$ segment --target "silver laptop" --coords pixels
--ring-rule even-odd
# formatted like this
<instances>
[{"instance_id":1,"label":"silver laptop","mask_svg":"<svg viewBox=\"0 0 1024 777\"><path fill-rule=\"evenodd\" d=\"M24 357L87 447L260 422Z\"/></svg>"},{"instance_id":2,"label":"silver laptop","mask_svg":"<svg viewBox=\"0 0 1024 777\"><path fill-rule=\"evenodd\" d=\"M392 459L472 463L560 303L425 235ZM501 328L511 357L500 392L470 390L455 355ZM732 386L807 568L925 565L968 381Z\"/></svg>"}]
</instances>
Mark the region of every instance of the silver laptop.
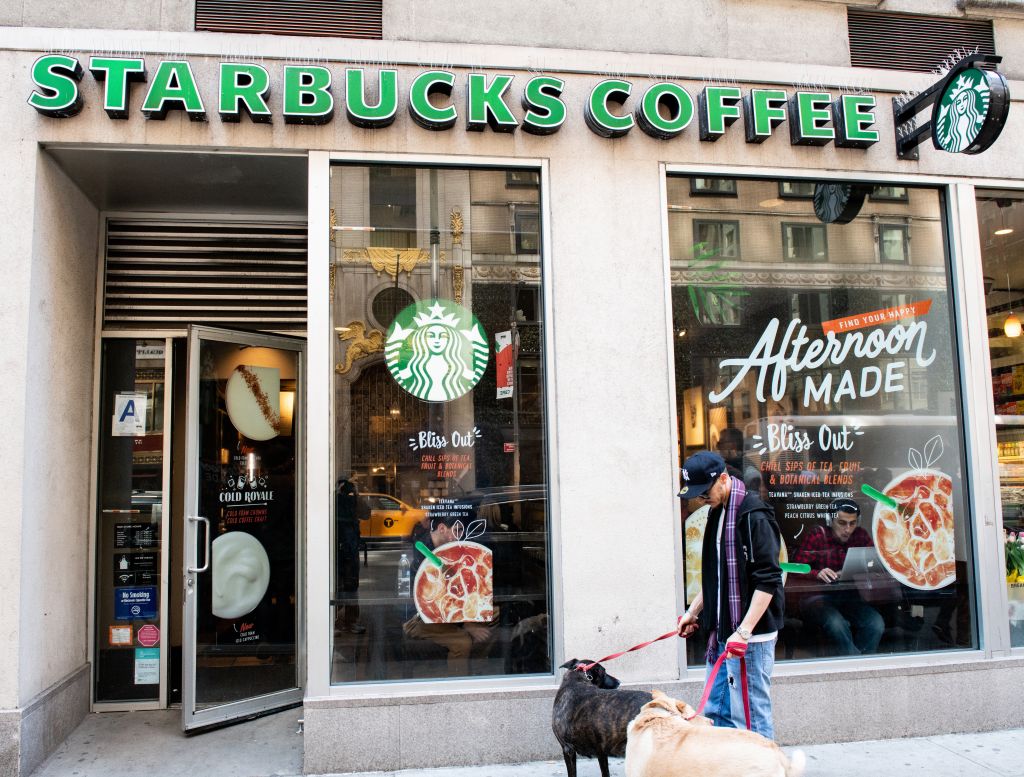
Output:
<instances>
[{"instance_id":1,"label":"silver laptop","mask_svg":"<svg viewBox=\"0 0 1024 777\"><path fill-rule=\"evenodd\" d=\"M840 575L840 582L850 582L858 584L858 588L865 587L871 588L883 584L890 586L895 581L885 568L880 559L875 548L871 547L853 547L848 550Z\"/></svg>"}]
</instances>

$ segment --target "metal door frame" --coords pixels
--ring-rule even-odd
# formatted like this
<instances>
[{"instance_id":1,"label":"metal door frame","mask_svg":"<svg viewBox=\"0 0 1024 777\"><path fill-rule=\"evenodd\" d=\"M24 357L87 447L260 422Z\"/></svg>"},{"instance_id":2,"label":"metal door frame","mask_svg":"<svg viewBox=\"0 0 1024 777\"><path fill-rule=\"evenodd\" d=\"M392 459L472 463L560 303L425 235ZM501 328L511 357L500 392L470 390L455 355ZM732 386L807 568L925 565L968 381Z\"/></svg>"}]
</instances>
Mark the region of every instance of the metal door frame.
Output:
<instances>
[{"instance_id":1,"label":"metal door frame","mask_svg":"<svg viewBox=\"0 0 1024 777\"><path fill-rule=\"evenodd\" d=\"M303 697L306 656L304 604L305 446L304 399L306 359L306 342L296 338L194 325L189 327L187 361L185 515L186 519L183 534L183 609L182 674L182 729L187 732L247 719L271 711L301 704ZM296 391L293 430L296 454L295 466L296 662L296 686L284 690L196 710L196 596L188 594L189 582L195 583L194 574L187 570L199 566L196 525L198 516L198 449L199 345L202 340L285 350L296 353ZM209 563L209 533L207 533L207 553L204 563Z\"/></svg>"}]
</instances>

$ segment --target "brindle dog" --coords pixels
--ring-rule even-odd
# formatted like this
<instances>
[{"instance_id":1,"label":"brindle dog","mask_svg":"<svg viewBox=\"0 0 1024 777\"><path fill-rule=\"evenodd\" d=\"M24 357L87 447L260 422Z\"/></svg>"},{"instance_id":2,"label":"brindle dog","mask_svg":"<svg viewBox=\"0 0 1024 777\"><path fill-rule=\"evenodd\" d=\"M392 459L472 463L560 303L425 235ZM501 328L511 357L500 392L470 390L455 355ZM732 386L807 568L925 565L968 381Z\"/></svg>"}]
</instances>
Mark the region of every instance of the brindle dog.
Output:
<instances>
[{"instance_id":1,"label":"brindle dog","mask_svg":"<svg viewBox=\"0 0 1024 777\"><path fill-rule=\"evenodd\" d=\"M568 777L576 777L576 755L598 759L602 777L609 777L608 756L624 756L627 740L627 725L638 714L643 705L652 700L652 693L626 690L617 691L620 681L608 674L600 664L596 664L585 673L575 668L580 665L588 665L591 661L573 659L560 666L566 671L554 701L552 716L552 729L563 751Z\"/></svg>"}]
</instances>

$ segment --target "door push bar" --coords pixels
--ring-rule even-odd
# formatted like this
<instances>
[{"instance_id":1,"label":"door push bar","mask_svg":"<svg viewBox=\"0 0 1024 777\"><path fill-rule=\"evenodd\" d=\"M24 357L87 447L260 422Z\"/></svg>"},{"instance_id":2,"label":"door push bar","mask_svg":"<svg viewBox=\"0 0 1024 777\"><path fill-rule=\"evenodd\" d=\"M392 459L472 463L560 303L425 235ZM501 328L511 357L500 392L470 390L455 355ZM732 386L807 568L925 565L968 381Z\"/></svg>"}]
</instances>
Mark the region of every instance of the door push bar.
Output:
<instances>
[{"instance_id":1,"label":"door push bar","mask_svg":"<svg viewBox=\"0 0 1024 777\"><path fill-rule=\"evenodd\" d=\"M210 524L207 518L200 516L189 516L188 521L195 524L202 523L206 526L204 549L204 564L200 567L196 567L188 566L186 569L187 573L196 574L208 571L210 567Z\"/></svg>"}]
</instances>

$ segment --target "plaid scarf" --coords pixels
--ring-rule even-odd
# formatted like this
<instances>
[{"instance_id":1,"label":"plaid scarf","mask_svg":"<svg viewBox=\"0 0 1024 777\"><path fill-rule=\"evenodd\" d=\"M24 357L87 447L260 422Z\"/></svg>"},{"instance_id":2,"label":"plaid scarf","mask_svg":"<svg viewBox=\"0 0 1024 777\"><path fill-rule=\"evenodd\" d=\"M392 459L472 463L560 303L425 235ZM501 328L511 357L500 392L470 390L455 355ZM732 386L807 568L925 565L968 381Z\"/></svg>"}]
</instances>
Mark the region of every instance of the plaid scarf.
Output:
<instances>
[{"instance_id":1,"label":"plaid scarf","mask_svg":"<svg viewBox=\"0 0 1024 777\"><path fill-rule=\"evenodd\" d=\"M726 565L727 590L731 628L730 634L737 628L742 619L742 604L739 583L736 531L739 514L739 507L746 494L745 483L734 477L730 477L731 485L730 493L724 513L724 522L720 554L724 549ZM709 636L706 659L712 662L718 639L718 627L722 624L717 624L720 613L716 613L716 627ZM719 576L719 590L723 588L723 582Z\"/></svg>"}]
</instances>

